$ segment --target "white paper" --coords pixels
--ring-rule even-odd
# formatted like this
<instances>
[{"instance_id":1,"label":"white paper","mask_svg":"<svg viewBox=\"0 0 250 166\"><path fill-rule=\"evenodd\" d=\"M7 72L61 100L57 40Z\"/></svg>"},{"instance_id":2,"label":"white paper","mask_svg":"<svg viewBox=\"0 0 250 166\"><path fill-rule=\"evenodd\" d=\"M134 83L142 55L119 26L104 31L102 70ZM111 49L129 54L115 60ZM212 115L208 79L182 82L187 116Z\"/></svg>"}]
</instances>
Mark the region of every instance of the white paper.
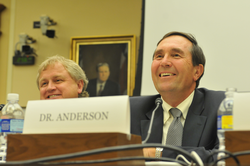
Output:
<instances>
[{"instance_id":1,"label":"white paper","mask_svg":"<svg viewBox=\"0 0 250 166\"><path fill-rule=\"evenodd\" d=\"M129 97L124 95L123 96L101 97L78 98L70 99L41 100L28 101L27 107L25 112L25 116L23 133L27 134L54 133L94 133L113 132L117 132L121 133L130 134L130 112Z\"/></svg>"},{"instance_id":2,"label":"white paper","mask_svg":"<svg viewBox=\"0 0 250 166\"><path fill-rule=\"evenodd\" d=\"M234 100L233 117L233 130L250 130L250 92L246 93L235 93L234 96Z\"/></svg>"}]
</instances>

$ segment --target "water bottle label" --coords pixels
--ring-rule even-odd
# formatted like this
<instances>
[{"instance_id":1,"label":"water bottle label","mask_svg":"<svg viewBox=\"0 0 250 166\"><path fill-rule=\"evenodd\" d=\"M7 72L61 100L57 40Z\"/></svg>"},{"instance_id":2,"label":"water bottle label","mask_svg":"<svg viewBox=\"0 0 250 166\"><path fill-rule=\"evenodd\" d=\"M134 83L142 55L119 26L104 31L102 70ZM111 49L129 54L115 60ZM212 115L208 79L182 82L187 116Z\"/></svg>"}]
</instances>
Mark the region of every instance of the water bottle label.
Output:
<instances>
[{"instance_id":1,"label":"water bottle label","mask_svg":"<svg viewBox=\"0 0 250 166\"><path fill-rule=\"evenodd\" d=\"M219 115L217 118L217 128L218 130L223 129L233 129L233 119L232 115Z\"/></svg>"},{"instance_id":2,"label":"water bottle label","mask_svg":"<svg viewBox=\"0 0 250 166\"><path fill-rule=\"evenodd\" d=\"M18 133L22 133L23 129L24 120L22 119L1 119L1 132L9 132Z\"/></svg>"},{"instance_id":3,"label":"water bottle label","mask_svg":"<svg viewBox=\"0 0 250 166\"><path fill-rule=\"evenodd\" d=\"M217 130L221 130L222 129L221 126L222 125L221 118L223 116L219 115L217 117Z\"/></svg>"}]
</instances>

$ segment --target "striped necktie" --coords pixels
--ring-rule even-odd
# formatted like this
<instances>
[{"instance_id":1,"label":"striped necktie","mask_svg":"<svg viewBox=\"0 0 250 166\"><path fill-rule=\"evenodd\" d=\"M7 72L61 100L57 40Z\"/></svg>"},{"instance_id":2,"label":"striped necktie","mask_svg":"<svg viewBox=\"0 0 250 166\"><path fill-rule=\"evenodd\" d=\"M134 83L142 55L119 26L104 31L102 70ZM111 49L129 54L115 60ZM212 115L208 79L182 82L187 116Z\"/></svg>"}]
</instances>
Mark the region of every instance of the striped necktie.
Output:
<instances>
[{"instance_id":1,"label":"striped necktie","mask_svg":"<svg viewBox=\"0 0 250 166\"><path fill-rule=\"evenodd\" d=\"M97 97L98 96L100 96L102 91L102 84L101 83L98 93Z\"/></svg>"}]
</instances>

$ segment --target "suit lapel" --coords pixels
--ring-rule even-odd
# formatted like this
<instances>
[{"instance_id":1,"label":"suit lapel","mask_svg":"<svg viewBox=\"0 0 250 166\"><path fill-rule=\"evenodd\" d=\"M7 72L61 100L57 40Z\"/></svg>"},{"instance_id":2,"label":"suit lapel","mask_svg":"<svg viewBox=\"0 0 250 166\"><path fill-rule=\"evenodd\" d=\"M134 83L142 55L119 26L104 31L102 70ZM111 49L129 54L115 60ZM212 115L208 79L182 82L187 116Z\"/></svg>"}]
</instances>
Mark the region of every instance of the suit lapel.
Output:
<instances>
[{"instance_id":1,"label":"suit lapel","mask_svg":"<svg viewBox=\"0 0 250 166\"><path fill-rule=\"evenodd\" d=\"M112 85L110 88L109 84L110 86L109 81L110 80L107 80L103 90L101 94L101 95L105 96L109 94L111 92L109 91L113 89Z\"/></svg>"},{"instance_id":2,"label":"suit lapel","mask_svg":"<svg viewBox=\"0 0 250 166\"><path fill-rule=\"evenodd\" d=\"M96 96L97 92L97 79L95 79L93 86L93 95Z\"/></svg>"},{"instance_id":3,"label":"suit lapel","mask_svg":"<svg viewBox=\"0 0 250 166\"><path fill-rule=\"evenodd\" d=\"M155 113L150 136L147 142L150 143L161 143L162 141L162 135L163 117L163 110L161 104L156 111ZM146 114L146 116L150 119L148 120L141 120L141 132L142 140L146 140L145 139L147 136L150 123L151 118L152 116L152 112L154 111L151 111Z\"/></svg>"},{"instance_id":4,"label":"suit lapel","mask_svg":"<svg viewBox=\"0 0 250 166\"><path fill-rule=\"evenodd\" d=\"M184 127L183 134L182 146L192 146L197 147L199 144L204 127L206 123L207 117L201 115L204 109L204 95L200 92L196 90L195 89L195 93L193 101L188 111Z\"/></svg>"},{"instance_id":5,"label":"suit lapel","mask_svg":"<svg viewBox=\"0 0 250 166\"><path fill-rule=\"evenodd\" d=\"M207 120L206 116L202 115L202 113L204 109L204 95L200 92L196 90L195 89L195 93L193 101L189 109L186 119L184 127L183 134L182 146L192 146L197 147L199 144L203 131L205 125ZM157 110L156 110L154 119L150 136L149 140L146 142L151 143L162 143L163 123L163 109L161 105L160 106ZM147 136L153 109L155 109L154 108L146 114L149 120L141 120L141 131L142 141L143 139L144 141Z\"/></svg>"}]
</instances>

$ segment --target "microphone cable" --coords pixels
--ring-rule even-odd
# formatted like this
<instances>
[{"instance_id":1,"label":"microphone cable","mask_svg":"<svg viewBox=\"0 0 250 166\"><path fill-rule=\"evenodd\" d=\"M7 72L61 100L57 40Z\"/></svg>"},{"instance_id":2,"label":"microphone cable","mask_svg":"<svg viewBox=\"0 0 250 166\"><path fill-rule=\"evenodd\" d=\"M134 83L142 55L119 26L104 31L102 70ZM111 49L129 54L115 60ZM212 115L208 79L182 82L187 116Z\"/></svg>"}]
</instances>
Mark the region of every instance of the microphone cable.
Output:
<instances>
[{"instance_id":1,"label":"microphone cable","mask_svg":"<svg viewBox=\"0 0 250 166\"><path fill-rule=\"evenodd\" d=\"M152 117L151 118L149 127L147 137L146 136L145 140L142 141L142 144L145 144L148 140L151 134L152 126L154 119L155 112L158 108L161 103L162 105L162 101L161 98L157 98L155 101L156 107L153 111L152 113Z\"/></svg>"},{"instance_id":2,"label":"microphone cable","mask_svg":"<svg viewBox=\"0 0 250 166\"><path fill-rule=\"evenodd\" d=\"M209 160L209 158L210 158L214 155L222 152L223 153L227 154L227 155L219 159L218 159L210 164L208 165L211 166L215 166L219 161L224 160L228 158L232 157L238 166L240 166L240 162L236 156L236 155L226 150L217 150L213 152L207 157L207 159L205 160L207 164Z\"/></svg>"},{"instance_id":3,"label":"microphone cable","mask_svg":"<svg viewBox=\"0 0 250 166\"><path fill-rule=\"evenodd\" d=\"M126 145L120 146L108 147L96 149L85 151L78 152L67 154L51 156L34 159L27 160L23 161L8 161L5 163L3 164L8 165L18 165L24 164L22 165L33 164L40 164L40 163L64 159L74 158L77 157L81 157L96 154L109 152L123 150L127 150L144 148L153 147L160 147L172 150L178 153L182 154L186 157L192 161L198 166L200 166L200 165L196 158L194 157L186 151L182 149L171 145L153 144L134 144L132 145ZM159 160L172 161L173 159L170 160L165 158L149 158L148 159ZM132 156L133 157L128 157L124 158L124 160L128 160L130 158L137 159ZM123 159L123 158L119 159L106 159L112 161L110 160L117 161ZM147 159L147 158L143 157L139 159ZM177 161L175 160L174 160L175 162ZM84 162L86 161L81 161ZM52 164L54 163L49 163Z\"/></svg>"},{"instance_id":4,"label":"microphone cable","mask_svg":"<svg viewBox=\"0 0 250 166\"><path fill-rule=\"evenodd\" d=\"M40 164L44 165L53 164L63 165L70 164L95 164L111 162L123 161L136 160L150 160L161 161L172 162L177 163L184 166L188 166L191 164L187 163L183 162L183 161L170 158L163 157L159 158L147 157L122 157L124 158L119 158L103 159L93 160L77 161L73 161L57 162L52 162L54 163L47 162L37 163Z\"/></svg>"},{"instance_id":5,"label":"microphone cable","mask_svg":"<svg viewBox=\"0 0 250 166\"><path fill-rule=\"evenodd\" d=\"M250 154L250 152L248 149L247 151L243 151L232 153L231 153L227 151L221 151L223 152L227 152L225 153L229 154L224 157L215 161L213 164L214 166L218 161L223 160L230 158L233 158L234 160L237 164L239 166L241 165L240 162L237 157L239 156L248 155Z\"/></svg>"}]
</instances>

